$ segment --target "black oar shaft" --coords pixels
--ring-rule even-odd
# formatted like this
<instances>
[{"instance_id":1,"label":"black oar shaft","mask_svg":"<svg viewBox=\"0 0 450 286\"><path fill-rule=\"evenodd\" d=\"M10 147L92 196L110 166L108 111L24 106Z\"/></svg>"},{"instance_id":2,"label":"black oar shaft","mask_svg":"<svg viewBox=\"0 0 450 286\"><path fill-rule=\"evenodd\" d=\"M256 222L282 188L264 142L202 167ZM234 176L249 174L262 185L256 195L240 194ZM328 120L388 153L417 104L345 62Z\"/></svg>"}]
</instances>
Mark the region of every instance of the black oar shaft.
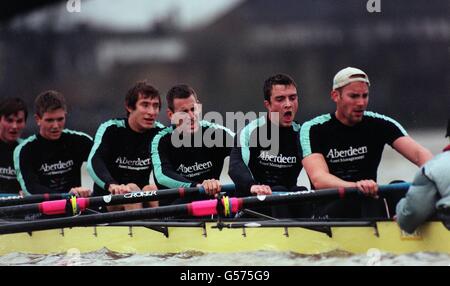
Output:
<instances>
[{"instance_id":1,"label":"black oar shaft","mask_svg":"<svg viewBox=\"0 0 450 286\"><path fill-rule=\"evenodd\" d=\"M12 206L0 207L0 216L10 216L35 213L40 213L40 204L27 204L25 205L20 205Z\"/></svg>"},{"instance_id":2,"label":"black oar shaft","mask_svg":"<svg viewBox=\"0 0 450 286\"><path fill-rule=\"evenodd\" d=\"M128 221L153 218L158 218L168 216L172 216L189 215L188 204L184 204L182 205L178 205L144 209L129 211L115 212L89 215L85 215L74 217L55 218L51 219L31 221L13 224L0 225L0 234L6 234L22 232L27 232L52 229L59 228L81 226L90 226L99 224Z\"/></svg>"},{"instance_id":3,"label":"black oar shaft","mask_svg":"<svg viewBox=\"0 0 450 286\"><path fill-rule=\"evenodd\" d=\"M243 207L254 207L266 203L272 205L278 205L303 202L316 201L323 199L329 200L333 200L348 198L361 198L367 196L360 192L358 188L354 187L355 188L343 188L327 189L312 191L303 191L280 194L273 196L258 196L242 198ZM397 183L399 184L384 185L380 185L378 193L379 197L383 197L388 196L391 192L395 192L403 196L407 191L410 185L409 183Z\"/></svg>"},{"instance_id":4,"label":"black oar shaft","mask_svg":"<svg viewBox=\"0 0 450 286\"><path fill-rule=\"evenodd\" d=\"M176 199L182 197L200 193L201 191L199 188L194 187L190 188L184 188L170 189L160 190L141 192L136 192L120 195L114 195L98 197L89 197L89 207L96 207L108 205L129 204L144 202L155 201L163 199Z\"/></svg>"},{"instance_id":5,"label":"black oar shaft","mask_svg":"<svg viewBox=\"0 0 450 286\"><path fill-rule=\"evenodd\" d=\"M27 204L37 203L45 201L57 200L62 199L66 199L70 196L68 194L58 193L56 194L45 194L37 195L23 196L25 197L20 196L16 196L0 197L0 207Z\"/></svg>"},{"instance_id":6,"label":"black oar shaft","mask_svg":"<svg viewBox=\"0 0 450 286\"><path fill-rule=\"evenodd\" d=\"M195 193L199 193L199 188L188 188L186 189L172 189L155 191L137 192L120 195L110 195L98 197L82 198L78 198L76 202L80 204L80 210L83 210L88 207L93 208L104 206L112 205L129 204L160 200L161 199L175 199L183 195L189 196ZM55 200L39 203L1 207L0 208L0 216L8 216L21 215L35 213L41 213L49 215L60 214L64 214L71 204L69 200Z\"/></svg>"}]
</instances>

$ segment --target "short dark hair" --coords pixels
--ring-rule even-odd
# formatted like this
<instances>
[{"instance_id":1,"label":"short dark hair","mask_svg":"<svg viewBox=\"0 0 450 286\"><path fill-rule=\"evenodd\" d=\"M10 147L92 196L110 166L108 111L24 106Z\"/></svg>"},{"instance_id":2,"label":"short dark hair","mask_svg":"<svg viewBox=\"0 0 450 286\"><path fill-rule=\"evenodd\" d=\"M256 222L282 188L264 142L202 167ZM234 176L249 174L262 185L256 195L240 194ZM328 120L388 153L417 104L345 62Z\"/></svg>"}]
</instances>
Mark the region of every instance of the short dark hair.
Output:
<instances>
[{"instance_id":1,"label":"short dark hair","mask_svg":"<svg viewBox=\"0 0 450 286\"><path fill-rule=\"evenodd\" d=\"M35 100L35 113L40 117L42 117L45 112L49 112L54 111L60 109L64 109L62 110L67 111L67 107L65 99L62 93L52 90L48 90L39 94Z\"/></svg>"},{"instance_id":2,"label":"short dark hair","mask_svg":"<svg viewBox=\"0 0 450 286\"><path fill-rule=\"evenodd\" d=\"M264 97L265 100L270 101L271 91L272 93L272 87L275 85L282 85L287 86L292 85L296 87L297 87L297 85L293 79L293 78L286 74L277 74L272 76L265 80L263 89Z\"/></svg>"},{"instance_id":3,"label":"short dark hair","mask_svg":"<svg viewBox=\"0 0 450 286\"><path fill-rule=\"evenodd\" d=\"M174 111L174 99L182 99L189 98L192 94L198 103L198 97L194 89L191 87L185 84L181 84L179 85L173 86L168 92L166 96L166 100L168 105L168 108L172 111Z\"/></svg>"},{"instance_id":4,"label":"short dark hair","mask_svg":"<svg viewBox=\"0 0 450 286\"><path fill-rule=\"evenodd\" d=\"M161 99L159 91L152 85L148 82L148 81L144 80L143 81L139 81L134 84L134 86L129 89L127 93L125 98L125 102L126 106L134 110L136 108L136 104L140 97L145 98L157 98L159 102L159 108L161 108ZM128 110L127 112L127 116L129 114Z\"/></svg>"},{"instance_id":5,"label":"short dark hair","mask_svg":"<svg viewBox=\"0 0 450 286\"><path fill-rule=\"evenodd\" d=\"M15 97L13 98L9 97L2 100L1 99L0 106L0 118L4 116L9 116L15 114L23 110L26 121L28 114L28 110L25 103L21 98Z\"/></svg>"}]
</instances>

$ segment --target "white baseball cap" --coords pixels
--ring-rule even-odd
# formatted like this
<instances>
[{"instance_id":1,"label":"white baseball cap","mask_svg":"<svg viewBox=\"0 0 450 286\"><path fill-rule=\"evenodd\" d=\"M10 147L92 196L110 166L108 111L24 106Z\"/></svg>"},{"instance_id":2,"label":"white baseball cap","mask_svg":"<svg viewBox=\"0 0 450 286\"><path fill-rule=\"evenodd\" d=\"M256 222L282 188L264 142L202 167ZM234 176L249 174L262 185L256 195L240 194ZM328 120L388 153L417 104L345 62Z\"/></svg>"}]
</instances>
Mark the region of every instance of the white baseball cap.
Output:
<instances>
[{"instance_id":1,"label":"white baseball cap","mask_svg":"<svg viewBox=\"0 0 450 286\"><path fill-rule=\"evenodd\" d=\"M360 81L365 82L370 86L369 78L365 72L359 69L352 67L348 67L339 71L335 76L333 80L333 90L344 86L352 82Z\"/></svg>"}]
</instances>

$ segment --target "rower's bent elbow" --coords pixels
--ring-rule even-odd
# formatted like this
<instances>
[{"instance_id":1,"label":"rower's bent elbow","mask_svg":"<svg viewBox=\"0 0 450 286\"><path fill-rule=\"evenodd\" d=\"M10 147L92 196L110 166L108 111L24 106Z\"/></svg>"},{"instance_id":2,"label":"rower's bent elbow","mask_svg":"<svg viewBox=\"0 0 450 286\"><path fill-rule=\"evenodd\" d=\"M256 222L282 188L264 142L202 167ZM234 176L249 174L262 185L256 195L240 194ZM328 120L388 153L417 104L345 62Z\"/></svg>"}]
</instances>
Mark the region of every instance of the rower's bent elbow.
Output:
<instances>
[{"instance_id":1,"label":"rower's bent elbow","mask_svg":"<svg viewBox=\"0 0 450 286\"><path fill-rule=\"evenodd\" d=\"M419 152L417 166L421 167L422 166L428 161L433 158L433 154L427 149L426 148L422 148L424 149Z\"/></svg>"},{"instance_id":2,"label":"rower's bent elbow","mask_svg":"<svg viewBox=\"0 0 450 286\"><path fill-rule=\"evenodd\" d=\"M322 179L324 178L324 175L322 175L319 173L320 174L315 174L309 177L309 178L311 182L313 186L314 184L315 189L323 189L328 187L326 180Z\"/></svg>"}]
</instances>

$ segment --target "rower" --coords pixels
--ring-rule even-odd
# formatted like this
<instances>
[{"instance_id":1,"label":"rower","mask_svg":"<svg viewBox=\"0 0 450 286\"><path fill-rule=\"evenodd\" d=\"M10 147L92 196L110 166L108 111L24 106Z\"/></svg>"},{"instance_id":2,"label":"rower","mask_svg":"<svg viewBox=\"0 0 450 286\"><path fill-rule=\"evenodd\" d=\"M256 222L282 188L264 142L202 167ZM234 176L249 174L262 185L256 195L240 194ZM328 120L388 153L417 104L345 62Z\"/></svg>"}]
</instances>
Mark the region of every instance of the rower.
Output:
<instances>
[{"instance_id":1,"label":"rower","mask_svg":"<svg viewBox=\"0 0 450 286\"><path fill-rule=\"evenodd\" d=\"M20 138L25 127L28 113L26 105L22 99L18 98L5 98L0 103L0 180L0 193L5 194L18 194L21 188L19 182L17 181L16 174L14 167L13 154L15 148L22 140Z\"/></svg>"},{"instance_id":2,"label":"rower","mask_svg":"<svg viewBox=\"0 0 450 286\"><path fill-rule=\"evenodd\" d=\"M184 203L194 200L207 199L212 197L221 191L221 187L219 179L224 163L224 159L229 155L234 138L234 133L223 126L203 120L199 120L201 111L198 96L193 88L184 84L173 86L168 92L166 97L168 108L166 113L174 125L163 130L156 135L151 144L152 162L154 166L154 178L159 188L204 187L205 195L194 196L188 199L178 199L173 202L165 202L165 204L176 203Z\"/></svg>"},{"instance_id":3,"label":"rower","mask_svg":"<svg viewBox=\"0 0 450 286\"><path fill-rule=\"evenodd\" d=\"M71 193L77 196L86 197L90 195L91 190L81 186L81 165L87 160L89 152L92 146L92 138L88 135L82 132L64 129L66 121L67 109L64 96L59 92L50 90L40 93L35 100L35 119L39 129L38 133L29 137L16 147L14 153L14 163L18 180L25 195L34 194L57 193Z\"/></svg>"},{"instance_id":4,"label":"rower","mask_svg":"<svg viewBox=\"0 0 450 286\"><path fill-rule=\"evenodd\" d=\"M230 158L229 175L234 182L238 196L264 195L272 194L272 186L284 187L286 191L290 189L296 191L297 180L302 168L301 160L302 158L299 137L300 125L294 121L298 108L297 83L287 74L276 74L266 79L263 87L264 105L268 112L268 116L263 116L251 122L242 129L236 138L236 144L231 153ZM277 217L310 217L310 212L306 206L297 206L278 207L269 209L258 209L259 212ZM263 137L267 137L269 144L263 144ZM260 135L265 134L269 136Z\"/></svg>"},{"instance_id":5,"label":"rower","mask_svg":"<svg viewBox=\"0 0 450 286\"><path fill-rule=\"evenodd\" d=\"M407 232L412 233L420 225L435 214L437 209L447 215L449 214L450 206L450 145L444 148L444 152L438 155L429 161L416 173L411 186L406 195L397 205L397 221L401 228ZM448 121L446 137L450 137L450 118Z\"/></svg>"},{"instance_id":6,"label":"rower","mask_svg":"<svg viewBox=\"0 0 450 286\"><path fill-rule=\"evenodd\" d=\"M366 111L369 100L369 79L366 73L359 69L350 66L339 71L334 78L331 94L331 98L336 104L336 112L322 115L304 123L301 129L301 144L303 151L303 165L314 189L319 189L341 187L356 187L363 193L367 195L366 199L354 201L344 200L318 205L316 213L317 217L348 217L352 218L365 217L386 217L386 210L383 201L377 199L377 169L381 159L384 145L388 144L410 161L419 167L432 157L432 153L412 139L398 122L391 118L374 112ZM399 198L389 198L391 213L395 209L395 205Z\"/></svg>"},{"instance_id":7,"label":"rower","mask_svg":"<svg viewBox=\"0 0 450 286\"><path fill-rule=\"evenodd\" d=\"M132 192L157 190L155 184L149 184L152 167L149 148L152 138L165 127L156 120L161 108L161 99L159 91L149 83L145 81L136 83L127 93L125 97L125 109L127 114L126 118L111 119L101 124L98 129L95 138L94 145L90 153L88 161L88 172L95 182L94 189L94 196L123 194ZM109 206L108 211L143 208L142 203L119 206ZM158 201L148 203L152 207L158 206Z\"/></svg>"}]
</instances>

